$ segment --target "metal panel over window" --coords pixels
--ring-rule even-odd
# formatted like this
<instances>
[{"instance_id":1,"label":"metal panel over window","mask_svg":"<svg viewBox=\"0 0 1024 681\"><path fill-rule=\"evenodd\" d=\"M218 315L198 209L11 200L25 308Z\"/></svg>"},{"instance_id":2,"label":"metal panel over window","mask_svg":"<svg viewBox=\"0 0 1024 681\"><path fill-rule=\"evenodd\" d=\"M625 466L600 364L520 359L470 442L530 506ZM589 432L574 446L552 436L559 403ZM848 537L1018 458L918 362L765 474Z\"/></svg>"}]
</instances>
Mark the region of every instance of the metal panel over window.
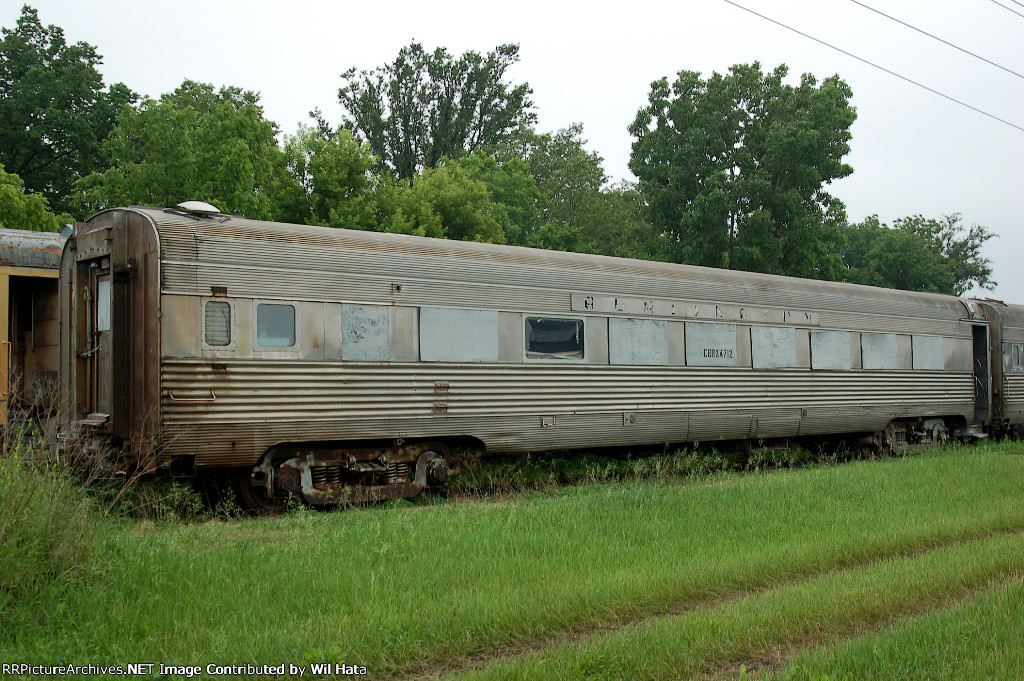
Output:
<instances>
[{"instance_id":1,"label":"metal panel over window","mask_svg":"<svg viewBox=\"0 0 1024 681\"><path fill-rule=\"evenodd\" d=\"M285 348L294 346L296 341L295 330L295 309L293 305L261 303L257 305L257 344L262 347Z\"/></svg>"},{"instance_id":2,"label":"metal panel over window","mask_svg":"<svg viewBox=\"0 0 1024 681\"><path fill-rule=\"evenodd\" d=\"M525 323L525 345L526 357L532 359L582 359L584 355L584 322L580 319L526 317Z\"/></svg>"},{"instance_id":3,"label":"metal panel over window","mask_svg":"<svg viewBox=\"0 0 1024 681\"><path fill-rule=\"evenodd\" d=\"M352 361L386 361L390 359L390 307L384 306L343 304L341 316L342 332L342 359Z\"/></svg>"},{"instance_id":4,"label":"metal panel over window","mask_svg":"<svg viewBox=\"0 0 1024 681\"><path fill-rule=\"evenodd\" d=\"M862 365L864 369L896 369L898 365L898 346L896 334L869 333L861 333L862 351Z\"/></svg>"},{"instance_id":5,"label":"metal panel over window","mask_svg":"<svg viewBox=\"0 0 1024 681\"><path fill-rule=\"evenodd\" d=\"M725 324L686 322L685 330L686 364L690 366L737 366L738 362L737 343L737 326L732 324Z\"/></svg>"},{"instance_id":6,"label":"metal panel over window","mask_svg":"<svg viewBox=\"0 0 1024 681\"><path fill-rule=\"evenodd\" d=\"M231 307L229 303L224 301L208 301L205 306L204 331L204 338L207 345L221 347L231 345Z\"/></svg>"},{"instance_id":7,"label":"metal panel over window","mask_svg":"<svg viewBox=\"0 0 1024 681\"><path fill-rule=\"evenodd\" d=\"M849 332L841 331L811 331L810 337L811 345L811 362L813 370L850 370L852 366L851 339Z\"/></svg>"},{"instance_id":8,"label":"metal panel over window","mask_svg":"<svg viewBox=\"0 0 1024 681\"><path fill-rule=\"evenodd\" d=\"M788 368L797 366L796 329L788 327L753 326L751 330L752 364L753 368Z\"/></svg>"},{"instance_id":9,"label":"metal panel over window","mask_svg":"<svg viewBox=\"0 0 1024 681\"><path fill-rule=\"evenodd\" d=\"M469 310L423 307L420 311L420 351L422 361L457 362L498 362L498 312L489 310Z\"/></svg>"},{"instance_id":10,"label":"metal panel over window","mask_svg":"<svg viewBox=\"0 0 1024 681\"><path fill-rule=\"evenodd\" d=\"M945 352L944 341L942 337L913 335L912 340L912 365L915 370L943 370L945 366Z\"/></svg>"},{"instance_id":11,"label":"metal panel over window","mask_svg":"<svg viewBox=\"0 0 1024 681\"><path fill-rule=\"evenodd\" d=\"M651 320L620 318L609 318L609 343L610 363L624 365L668 365L668 323L663 320Z\"/></svg>"}]
</instances>

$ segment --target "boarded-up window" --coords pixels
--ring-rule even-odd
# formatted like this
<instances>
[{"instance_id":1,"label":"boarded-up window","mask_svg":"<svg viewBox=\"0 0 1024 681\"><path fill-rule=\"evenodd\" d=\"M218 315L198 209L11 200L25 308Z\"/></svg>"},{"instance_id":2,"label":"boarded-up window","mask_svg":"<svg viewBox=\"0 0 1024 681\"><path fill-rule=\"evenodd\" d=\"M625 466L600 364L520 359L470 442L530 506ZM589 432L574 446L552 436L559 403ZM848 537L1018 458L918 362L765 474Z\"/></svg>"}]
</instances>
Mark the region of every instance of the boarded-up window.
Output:
<instances>
[{"instance_id":1,"label":"boarded-up window","mask_svg":"<svg viewBox=\"0 0 1024 681\"><path fill-rule=\"evenodd\" d=\"M752 364L753 368L785 368L797 366L796 355L796 334L794 328L788 327L753 326L751 330Z\"/></svg>"},{"instance_id":2,"label":"boarded-up window","mask_svg":"<svg viewBox=\"0 0 1024 681\"><path fill-rule=\"evenodd\" d=\"M487 310L467 310L423 307L420 311L420 352L422 361L457 362L498 362L498 312Z\"/></svg>"},{"instance_id":3,"label":"boarded-up window","mask_svg":"<svg viewBox=\"0 0 1024 681\"><path fill-rule=\"evenodd\" d=\"M945 351L943 337L913 335L912 340L912 365L915 370L943 370L945 366Z\"/></svg>"},{"instance_id":4,"label":"boarded-up window","mask_svg":"<svg viewBox=\"0 0 1024 681\"><path fill-rule=\"evenodd\" d=\"M851 339L849 332L837 331L811 331L811 357L812 369L819 370L850 370L852 366Z\"/></svg>"},{"instance_id":5,"label":"boarded-up window","mask_svg":"<svg viewBox=\"0 0 1024 681\"><path fill-rule=\"evenodd\" d=\"M686 364L690 366L737 366L738 362L737 343L737 325L708 323L686 322L685 330Z\"/></svg>"},{"instance_id":6,"label":"boarded-up window","mask_svg":"<svg viewBox=\"0 0 1024 681\"><path fill-rule=\"evenodd\" d=\"M611 364L632 365L668 365L668 326L666 321L619 318L610 318L609 323L609 351Z\"/></svg>"},{"instance_id":7,"label":"boarded-up window","mask_svg":"<svg viewBox=\"0 0 1024 681\"><path fill-rule=\"evenodd\" d=\"M231 342L231 308L229 303L222 301L208 301L205 306L204 333L205 343L210 346L228 346Z\"/></svg>"},{"instance_id":8,"label":"boarded-up window","mask_svg":"<svg viewBox=\"0 0 1024 681\"><path fill-rule=\"evenodd\" d=\"M385 306L343 304L341 320L342 328L342 359L350 361L386 361L390 359L390 308Z\"/></svg>"},{"instance_id":9,"label":"boarded-up window","mask_svg":"<svg viewBox=\"0 0 1024 681\"><path fill-rule=\"evenodd\" d=\"M284 304L257 304L257 345L265 347L293 347L295 343L295 306Z\"/></svg>"},{"instance_id":10,"label":"boarded-up window","mask_svg":"<svg viewBox=\"0 0 1024 681\"><path fill-rule=\"evenodd\" d=\"M584 357L584 325L581 319L567 319L527 317L525 324L525 341L526 357L532 359L568 359Z\"/></svg>"},{"instance_id":11,"label":"boarded-up window","mask_svg":"<svg viewBox=\"0 0 1024 681\"><path fill-rule=\"evenodd\" d=\"M862 365L864 369L896 369L898 365L898 347L896 334L861 333L862 351Z\"/></svg>"}]
</instances>

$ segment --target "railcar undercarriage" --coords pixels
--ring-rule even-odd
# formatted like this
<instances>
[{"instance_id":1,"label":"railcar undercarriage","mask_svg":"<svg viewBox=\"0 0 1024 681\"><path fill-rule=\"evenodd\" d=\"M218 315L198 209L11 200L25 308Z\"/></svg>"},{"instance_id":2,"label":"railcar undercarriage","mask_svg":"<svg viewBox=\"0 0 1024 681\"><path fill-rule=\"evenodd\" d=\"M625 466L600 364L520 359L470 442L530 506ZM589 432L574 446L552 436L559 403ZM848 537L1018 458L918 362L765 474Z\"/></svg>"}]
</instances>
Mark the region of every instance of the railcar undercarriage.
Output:
<instances>
[{"instance_id":1,"label":"railcar undercarriage","mask_svg":"<svg viewBox=\"0 0 1024 681\"><path fill-rule=\"evenodd\" d=\"M450 476L449 467L450 451L443 442L400 444L389 447L337 448L321 445L309 446L291 445L272 448L248 474L239 477L236 488L243 503L254 511L275 512L283 509L289 497L298 498L315 507L362 504L398 498L410 499L427 490L444 490Z\"/></svg>"}]
</instances>

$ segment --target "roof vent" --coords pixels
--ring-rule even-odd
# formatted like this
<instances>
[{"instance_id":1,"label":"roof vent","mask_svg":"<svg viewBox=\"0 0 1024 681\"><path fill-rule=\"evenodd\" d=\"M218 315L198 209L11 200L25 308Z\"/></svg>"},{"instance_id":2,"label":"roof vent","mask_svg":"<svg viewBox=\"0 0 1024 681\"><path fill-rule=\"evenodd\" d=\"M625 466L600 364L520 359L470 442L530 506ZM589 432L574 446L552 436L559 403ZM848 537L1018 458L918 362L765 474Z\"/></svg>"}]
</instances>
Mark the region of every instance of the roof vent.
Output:
<instances>
[{"instance_id":1,"label":"roof vent","mask_svg":"<svg viewBox=\"0 0 1024 681\"><path fill-rule=\"evenodd\" d=\"M217 215L222 212L216 207L208 203L200 201L187 201L177 204L177 207L189 213L203 215Z\"/></svg>"}]
</instances>

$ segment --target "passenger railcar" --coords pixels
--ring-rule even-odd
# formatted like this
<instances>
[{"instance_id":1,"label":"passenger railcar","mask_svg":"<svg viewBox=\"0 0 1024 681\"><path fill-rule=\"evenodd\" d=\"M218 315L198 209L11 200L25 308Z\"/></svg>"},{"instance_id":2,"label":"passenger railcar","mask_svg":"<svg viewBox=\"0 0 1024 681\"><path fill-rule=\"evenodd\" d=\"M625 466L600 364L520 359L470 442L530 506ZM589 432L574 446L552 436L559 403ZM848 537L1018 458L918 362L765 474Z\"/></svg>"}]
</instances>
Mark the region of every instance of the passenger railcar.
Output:
<instances>
[{"instance_id":1,"label":"passenger railcar","mask_svg":"<svg viewBox=\"0 0 1024 681\"><path fill-rule=\"evenodd\" d=\"M881 441L926 440L1024 423L1024 308L948 296L553 251L254 221L183 204L183 209L126 208L106 211L75 227L61 262L62 378L68 399L66 422L115 442L125 464L185 476L216 468L237 471L241 496L250 504L272 506L291 492L317 504L412 495L447 481L449 447L460 442L500 452L730 439L749 440L846 433L867 434Z\"/></svg>"},{"instance_id":2,"label":"passenger railcar","mask_svg":"<svg viewBox=\"0 0 1024 681\"><path fill-rule=\"evenodd\" d=\"M8 425L8 405L21 405L45 417L55 402L59 355L57 292L58 268L64 242L62 234L0 228L0 308L4 312L0 321L0 427Z\"/></svg>"}]
</instances>

